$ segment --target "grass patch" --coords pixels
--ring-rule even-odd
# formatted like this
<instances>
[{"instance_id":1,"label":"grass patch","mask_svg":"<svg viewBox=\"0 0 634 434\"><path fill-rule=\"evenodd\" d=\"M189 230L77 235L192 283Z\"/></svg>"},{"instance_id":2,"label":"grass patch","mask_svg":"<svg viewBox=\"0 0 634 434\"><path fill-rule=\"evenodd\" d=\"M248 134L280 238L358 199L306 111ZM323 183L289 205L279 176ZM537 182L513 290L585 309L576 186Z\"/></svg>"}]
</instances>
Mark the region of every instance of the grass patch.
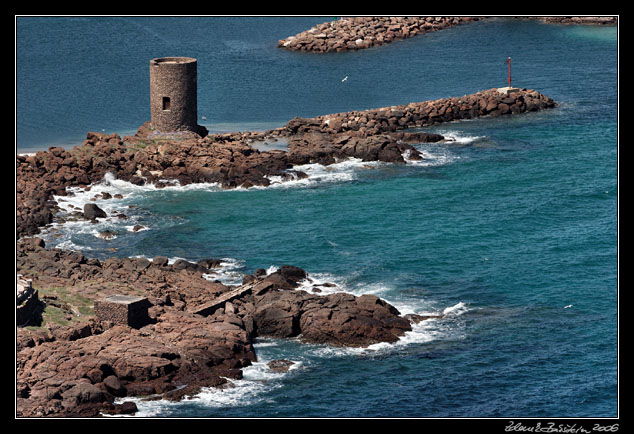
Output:
<instances>
[{"instance_id":1,"label":"grass patch","mask_svg":"<svg viewBox=\"0 0 634 434\"><path fill-rule=\"evenodd\" d=\"M67 320L67 312L59 307L47 305L44 310L42 317L43 321L41 326L44 327L51 323L60 325L65 326L70 324L72 320Z\"/></svg>"},{"instance_id":2,"label":"grass patch","mask_svg":"<svg viewBox=\"0 0 634 434\"><path fill-rule=\"evenodd\" d=\"M83 322L89 318L94 316L94 300L80 294L72 293L68 288L62 287L52 287L48 288L38 288L40 300L45 303L45 307L42 313L42 321L41 328L51 324L56 324L64 326L79 322Z\"/></svg>"}]
</instances>

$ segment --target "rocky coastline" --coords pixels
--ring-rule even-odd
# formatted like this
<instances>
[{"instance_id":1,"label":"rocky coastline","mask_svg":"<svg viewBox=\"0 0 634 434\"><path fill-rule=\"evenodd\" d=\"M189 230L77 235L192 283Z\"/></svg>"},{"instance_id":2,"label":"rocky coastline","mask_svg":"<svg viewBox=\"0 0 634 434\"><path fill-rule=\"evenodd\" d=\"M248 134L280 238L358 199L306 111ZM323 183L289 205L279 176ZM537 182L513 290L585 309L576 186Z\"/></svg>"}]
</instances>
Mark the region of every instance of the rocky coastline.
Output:
<instances>
[{"instance_id":1,"label":"rocky coastline","mask_svg":"<svg viewBox=\"0 0 634 434\"><path fill-rule=\"evenodd\" d=\"M422 317L402 317L396 309L375 296L356 297L346 294L319 295L294 289L307 278L305 270L286 265L270 275L259 269L245 279L259 282L259 289L229 302L207 315L194 314L195 307L232 289L202 276L215 266L213 260L167 264L167 258L157 257L152 260L133 258L112 258L102 261L86 257L80 253L46 248L39 238L30 238L18 243L18 267L31 273L34 284L43 293L42 302L65 312L67 325L48 324L45 328L33 329L19 328L17 334L17 408L19 417L95 417L105 414L121 414L137 411L133 403L114 404L114 399L129 396L173 400L195 395L203 387L231 387L230 379L241 379L242 369L258 359L251 344L256 336L298 337L307 342L347 346L365 346L379 342L394 342L411 328L411 321L421 321ZM149 302L147 325L133 327L99 320L90 311L77 315L78 302L90 303L110 295L142 294ZM65 288L58 292L51 288Z\"/></svg>"},{"instance_id":2,"label":"rocky coastline","mask_svg":"<svg viewBox=\"0 0 634 434\"><path fill-rule=\"evenodd\" d=\"M109 173L120 179L139 185L151 183L159 188L171 179L184 184L210 182L229 188L269 185L271 175L291 180L307 176L294 167L306 163L330 164L349 157L400 164L423 158L412 144L445 139L441 136L410 129L483 116L501 116L556 107L555 101L533 90L523 89L501 92L494 88L471 95L377 109L293 119L281 128L264 132L241 132L201 137L193 133L157 134L146 122L134 136L88 133L83 145L67 150L55 146L32 155L16 157L16 269L38 291L40 307L28 326L17 328L17 417L93 417L108 414L134 413L134 403L114 404L115 398L141 396L147 399L178 399L195 394L203 387L231 387L227 378L241 378L241 370L257 360L252 341L258 336L297 337L311 343L359 347L381 342L395 342L426 316L403 316L393 306L372 295L357 296L341 293L320 296L317 284L309 291L296 291L300 285L311 285L310 276L302 269L288 264L270 274L261 268L244 277L244 283L255 282L254 288L214 309L202 312L199 307L236 289L208 278L220 264L218 259L202 259L196 263L180 260L170 264L167 257L94 259L77 252L48 248L37 235L42 227L60 219L54 196L69 196L68 186L89 189ZM94 303L114 295L147 297L148 319L144 325L132 327L100 320L95 316ZM87 204L72 217L90 221L103 218L105 213L95 204ZM259 141L288 140L288 150L260 151L253 145ZM44 308L59 315L58 321L41 324ZM271 369L287 369L287 361L271 364Z\"/></svg>"},{"instance_id":3,"label":"rocky coastline","mask_svg":"<svg viewBox=\"0 0 634 434\"><path fill-rule=\"evenodd\" d=\"M317 25L305 31L278 41L278 47L291 51L322 53L353 51L381 46L396 41L476 21L483 20L490 17L427 17L423 16L411 17L363 17L343 17L339 19ZM560 24L617 25L617 17L601 17L583 16L579 17L565 16L553 16L551 17L513 17L521 19L539 20L548 23Z\"/></svg>"}]
</instances>

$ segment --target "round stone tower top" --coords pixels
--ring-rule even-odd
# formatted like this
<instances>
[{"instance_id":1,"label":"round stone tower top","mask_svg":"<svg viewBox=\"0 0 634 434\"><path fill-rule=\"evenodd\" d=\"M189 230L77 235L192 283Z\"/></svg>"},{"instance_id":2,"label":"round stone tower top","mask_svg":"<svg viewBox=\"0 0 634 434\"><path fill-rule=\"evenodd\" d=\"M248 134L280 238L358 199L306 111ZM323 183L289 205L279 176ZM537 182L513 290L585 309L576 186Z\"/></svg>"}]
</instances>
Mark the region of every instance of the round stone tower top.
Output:
<instances>
[{"instance_id":1,"label":"round stone tower top","mask_svg":"<svg viewBox=\"0 0 634 434\"><path fill-rule=\"evenodd\" d=\"M152 59L150 63L155 66L159 66L159 64L177 64L197 62L196 58L184 57L163 57L159 58Z\"/></svg>"}]
</instances>

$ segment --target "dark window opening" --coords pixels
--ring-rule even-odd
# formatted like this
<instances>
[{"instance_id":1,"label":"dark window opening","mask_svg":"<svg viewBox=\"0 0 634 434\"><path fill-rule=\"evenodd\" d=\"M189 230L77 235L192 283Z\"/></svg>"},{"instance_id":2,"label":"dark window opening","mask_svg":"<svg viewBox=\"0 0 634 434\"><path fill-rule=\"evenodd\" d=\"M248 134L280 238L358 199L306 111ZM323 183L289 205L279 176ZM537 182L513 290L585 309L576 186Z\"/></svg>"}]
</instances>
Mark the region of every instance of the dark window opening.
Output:
<instances>
[{"instance_id":1,"label":"dark window opening","mask_svg":"<svg viewBox=\"0 0 634 434\"><path fill-rule=\"evenodd\" d=\"M163 97L162 100L162 109L165 110L169 110L170 108L170 98L168 97Z\"/></svg>"}]
</instances>

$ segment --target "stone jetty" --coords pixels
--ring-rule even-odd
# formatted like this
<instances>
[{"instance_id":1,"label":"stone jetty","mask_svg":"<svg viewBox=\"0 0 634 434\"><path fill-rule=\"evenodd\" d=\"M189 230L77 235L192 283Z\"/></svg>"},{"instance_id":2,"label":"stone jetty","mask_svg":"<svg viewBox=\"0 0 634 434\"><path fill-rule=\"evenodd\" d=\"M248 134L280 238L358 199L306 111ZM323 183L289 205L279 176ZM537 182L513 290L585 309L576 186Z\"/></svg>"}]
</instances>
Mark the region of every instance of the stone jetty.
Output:
<instances>
[{"instance_id":1,"label":"stone jetty","mask_svg":"<svg viewBox=\"0 0 634 434\"><path fill-rule=\"evenodd\" d=\"M369 136L413 128L426 127L441 123L487 116L492 117L536 111L555 107L556 103L550 98L532 89L506 88L493 88L460 97L454 97L360 111L354 111L325 115L312 118L294 118L276 133L282 135L292 135L314 131L336 134L350 132L354 132L362 136Z\"/></svg>"},{"instance_id":2,"label":"stone jetty","mask_svg":"<svg viewBox=\"0 0 634 434\"><path fill-rule=\"evenodd\" d=\"M278 47L289 50L318 53L352 51L380 46L388 43L463 24L486 19L491 17L432 17L428 16L406 17L366 17L343 17L339 19L317 25L305 31L278 41ZM550 16L546 17L522 16L508 18L535 20L556 24L595 25L618 25L618 17L614 16L601 17L597 16Z\"/></svg>"},{"instance_id":3,"label":"stone jetty","mask_svg":"<svg viewBox=\"0 0 634 434\"><path fill-rule=\"evenodd\" d=\"M278 47L294 51L305 51L322 53L329 52L338 52L362 49L379 46L392 42L470 22L479 20L479 17L360 17L344 18L320 24L310 29L293 36L278 41Z\"/></svg>"},{"instance_id":4,"label":"stone jetty","mask_svg":"<svg viewBox=\"0 0 634 434\"><path fill-rule=\"evenodd\" d=\"M547 16L543 17L528 17L531 19L536 19L547 23L560 24L587 25L607 25L609 26L618 24L618 17L614 16ZM524 18L523 16L518 18Z\"/></svg>"}]
</instances>

